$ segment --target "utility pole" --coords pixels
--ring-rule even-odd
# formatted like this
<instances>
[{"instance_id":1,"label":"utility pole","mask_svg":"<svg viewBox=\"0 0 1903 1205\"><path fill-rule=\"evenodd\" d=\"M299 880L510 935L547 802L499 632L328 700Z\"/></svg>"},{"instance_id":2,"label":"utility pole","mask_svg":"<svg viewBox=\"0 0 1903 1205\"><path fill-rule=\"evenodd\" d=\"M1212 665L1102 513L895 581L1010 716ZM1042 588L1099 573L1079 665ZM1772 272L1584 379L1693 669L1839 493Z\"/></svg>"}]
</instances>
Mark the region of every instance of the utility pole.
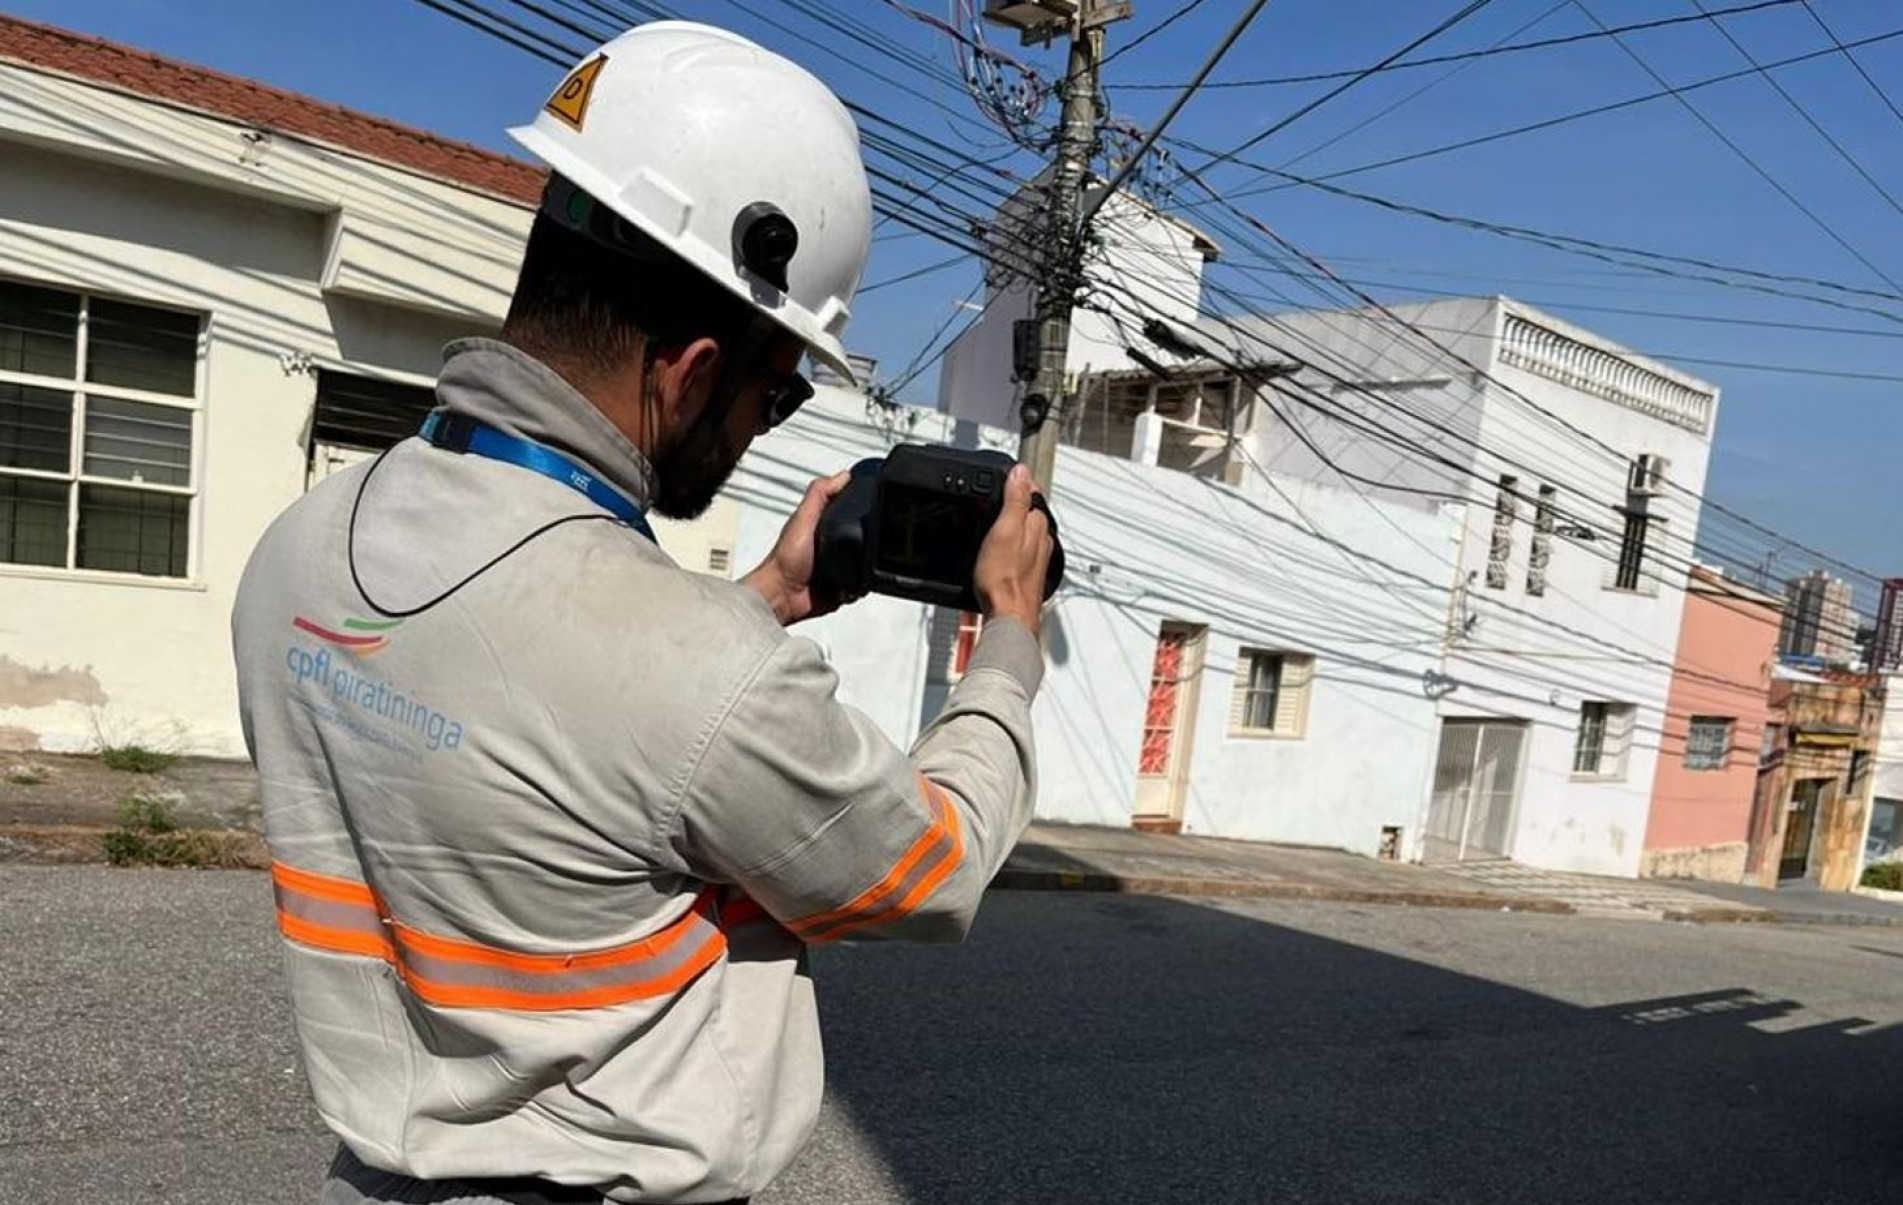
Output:
<instances>
[{"instance_id":1,"label":"utility pole","mask_svg":"<svg viewBox=\"0 0 1903 1205\"><path fill-rule=\"evenodd\" d=\"M1066 403L1066 374L1072 310L1082 278L1083 240L1078 224L1096 136L1098 79L1104 25L1132 16L1133 6L1126 0L987 0L985 19L1019 29L1024 43L1047 42L1061 30L1068 30L1070 41L1055 159L1046 195L1045 254L1038 281L1032 326L1036 367L1020 407L1021 433L1019 460L1030 466L1034 477L1045 493L1051 492L1061 416Z\"/></svg>"}]
</instances>

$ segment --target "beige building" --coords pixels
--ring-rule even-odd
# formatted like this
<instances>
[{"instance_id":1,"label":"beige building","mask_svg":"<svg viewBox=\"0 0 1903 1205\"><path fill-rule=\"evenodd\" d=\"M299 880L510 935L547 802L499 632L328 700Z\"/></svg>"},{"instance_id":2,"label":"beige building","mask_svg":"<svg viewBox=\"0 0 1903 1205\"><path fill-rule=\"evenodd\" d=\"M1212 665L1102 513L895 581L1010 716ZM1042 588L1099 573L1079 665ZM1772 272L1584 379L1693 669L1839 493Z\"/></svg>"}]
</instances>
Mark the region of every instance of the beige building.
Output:
<instances>
[{"instance_id":1,"label":"beige building","mask_svg":"<svg viewBox=\"0 0 1903 1205\"><path fill-rule=\"evenodd\" d=\"M129 741L185 752L241 756L227 622L240 571L262 528L315 479L408 435L426 410L444 342L499 327L542 177L531 165L279 90L47 26L0 17L0 491L0 746L73 750ZM692 532L663 535L683 563L725 565L733 521L731 504Z\"/></svg>"}]
</instances>

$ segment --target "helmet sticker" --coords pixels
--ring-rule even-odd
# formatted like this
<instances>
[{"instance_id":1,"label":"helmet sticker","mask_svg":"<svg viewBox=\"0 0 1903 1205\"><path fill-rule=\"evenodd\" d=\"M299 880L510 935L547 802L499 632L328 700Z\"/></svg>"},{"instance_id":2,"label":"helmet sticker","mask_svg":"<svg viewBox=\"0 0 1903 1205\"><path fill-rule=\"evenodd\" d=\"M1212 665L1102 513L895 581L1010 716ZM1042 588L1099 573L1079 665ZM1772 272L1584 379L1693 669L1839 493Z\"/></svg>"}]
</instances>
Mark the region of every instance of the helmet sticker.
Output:
<instances>
[{"instance_id":1,"label":"helmet sticker","mask_svg":"<svg viewBox=\"0 0 1903 1205\"><path fill-rule=\"evenodd\" d=\"M545 103L545 111L557 118L578 132L582 129L587 110L591 101L596 80L607 61L606 54L599 54L576 67Z\"/></svg>"}]
</instances>

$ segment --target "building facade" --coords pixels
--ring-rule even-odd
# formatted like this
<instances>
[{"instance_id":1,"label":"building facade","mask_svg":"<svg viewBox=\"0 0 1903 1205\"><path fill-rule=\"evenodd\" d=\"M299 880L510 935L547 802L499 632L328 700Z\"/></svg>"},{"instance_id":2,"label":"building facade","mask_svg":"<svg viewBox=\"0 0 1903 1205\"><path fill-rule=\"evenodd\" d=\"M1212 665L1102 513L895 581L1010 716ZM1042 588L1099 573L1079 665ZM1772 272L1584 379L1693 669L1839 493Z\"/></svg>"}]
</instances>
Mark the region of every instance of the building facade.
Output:
<instances>
[{"instance_id":1,"label":"building facade","mask_svg":"<svg viewBox=\"0 0 1903 1205\"><path fill-rule=\"evenodd\" d=\"M1770 736L1764 753L1754 805L1747 871L1751 881L1770 889L1792 881L1811 883L1826 891L1852 890L1863 865L1875 791L1877 758L1884 724L1886 683L1881 676L1837 671L1814 673L1781 665L1775 669L1768 699Z\"/></svg>"},{"instance_id":2,"label":"building facade","mask_svg":"<svg viewBox=\"0 0 1903 1205\"><path fill-rule=\"evenodd\" d=\"M1883 675L1885 705L1879 733L1870 815L1864 841L1863 858L1865 866L1903 860L1903 674L1888 670Z\"/></svg>"},{"instance_id":3,"label":"building facade","mask_svg":"<svg viewBox=\"0 0 1903 1205\"><path fill-rule=\"evenodd\" d=\"M1172 469L1062 446L1055 501L1069 564L1067 579L1046 618L1048 669L1033 712L1039 741L1039 819L1334 846L1372 855L1399 848L1411 825L1433 752L1432 668L1446 601L1429 552L1449 544L1454 530L1444 514L1397 507L1373 513L1354 494L1318 483L1259 479L1232 486ZM1008 448L1007 434L903 407L883 412L856 394L824 388L796 419L758 443L730 487L743 500L737 552L743 565L765 555L806 480L861 457L881 455L901 439ZM957 679L979 626L977 617L877 597L801 629L820 642L841 674L842 697L868 711L895 740L909 741ZM1366 549L1391 560L1406 577L1367 572L1352 549Z\"/></svg>"},{"instance_id":4,"label":"building facade","mask_svg":"<svg viewBox=\"0 0 1903 1205\"><path fill-rule=\"evenodd\" d=\"M1455 507L1461 528L1438 569L1452 596L1438 676L1439 754L1421 815L1419 855L1428 861L1510 857L1540 867L1630 877L1641 871L1692 551L1719 398L1715 387L1510 298L1490 296L1350 312L1273 315L1203 329L1239 357L1298 362L1302 369L1270 381L1252 418L1252 457L1273 473L1350 484L1370 500Z\"/></svg>"},{"instance_id":5,"label":"building facade","mask_svg":"<svg viewBox=\"0 0 1903 1205\"><path fill-rule=\"evenodd\" d=\"M190 753L240 756L227 620L239 574L261 529L344 449L324 447L324 435L354 430L364 398L427 390L447 339L496 329L540 178L526 165L242 81L29 22L0 21L0 373L0 738L54 750L133 742Z\"/></svg>"},{"instance_id":6,"label":"building facade","mask_svg":"<svg viewBox=\"0 0 1903 1205\"><path fill-rule=\"evenodd\" d=\"M1857 655L1856 617L1849 583L1817 569L1786 583L1785 616L1780 634L1779 651L1787 656L1816 659L1826 665L1841 666L1850 664Z\"/></svg>"},{"instance_id":7,"label":"building facade","mask_svg":"<svg viewBox=\"0 0 1903 1205\"><path fill-rule=\"evenodd\" d=\"M1780 623L1780 602L1701 565L1690 573L1669 694L1640 875L1737 883L1745 878L1760 757L1770 733L1768 696Z\"/></svg>"}]
</instances>

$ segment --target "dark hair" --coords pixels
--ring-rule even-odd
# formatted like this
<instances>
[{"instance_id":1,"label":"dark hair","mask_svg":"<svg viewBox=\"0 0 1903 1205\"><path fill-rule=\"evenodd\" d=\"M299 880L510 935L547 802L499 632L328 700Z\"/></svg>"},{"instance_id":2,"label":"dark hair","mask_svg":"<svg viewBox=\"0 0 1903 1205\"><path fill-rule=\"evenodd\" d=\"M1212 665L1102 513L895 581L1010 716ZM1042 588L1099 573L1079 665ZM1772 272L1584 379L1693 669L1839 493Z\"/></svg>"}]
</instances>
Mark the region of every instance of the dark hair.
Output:
<instances>
[{"instance_id":1,"label":"dark hair","mask_svg":"<svg viewBox=\"0 0 1903 1205\"><path fill-rule=\"evenodd\" d=\"M663 246L615 218L611 241L569 228L539 211L532 225L515 291L502 331L503 337L534 356L572 371L590 375L612 373L637 351L643 334L658 346L680 346L704 336L714 338L725 348L735 347L754 315L746 303Z\"/></svg>"}]
</instances>

